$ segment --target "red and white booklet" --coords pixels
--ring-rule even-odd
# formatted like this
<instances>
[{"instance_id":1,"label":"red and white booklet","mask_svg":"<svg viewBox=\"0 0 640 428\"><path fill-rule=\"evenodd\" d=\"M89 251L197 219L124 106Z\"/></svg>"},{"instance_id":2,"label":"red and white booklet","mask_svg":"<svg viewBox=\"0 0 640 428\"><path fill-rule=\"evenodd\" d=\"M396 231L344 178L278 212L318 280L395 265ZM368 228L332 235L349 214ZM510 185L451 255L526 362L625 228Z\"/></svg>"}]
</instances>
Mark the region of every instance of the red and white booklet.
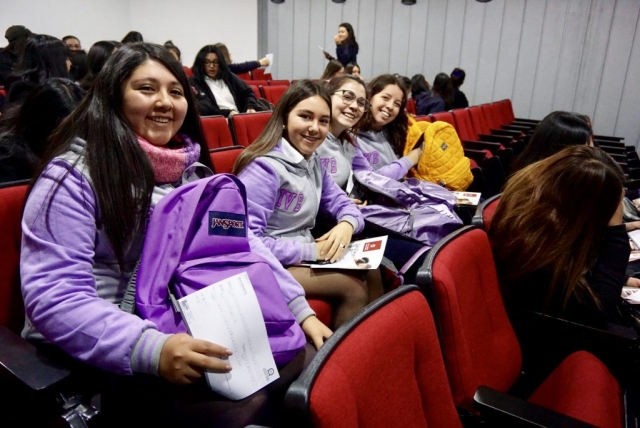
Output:
<instances>
[{"instance_id":1,"label":"red and white booklet","mask_svg":"<svg viewBox=\"0 0 640 428\"><path fill-rule=\"evenodd\" d=\"M333 263L322 261L303 261L299 266L307 266L313 268L340 269L360 269L365 270L378 268L382 260L388 237L385 235L351 242L343 253L341 257Z\"/></svg>"}]
</instances>

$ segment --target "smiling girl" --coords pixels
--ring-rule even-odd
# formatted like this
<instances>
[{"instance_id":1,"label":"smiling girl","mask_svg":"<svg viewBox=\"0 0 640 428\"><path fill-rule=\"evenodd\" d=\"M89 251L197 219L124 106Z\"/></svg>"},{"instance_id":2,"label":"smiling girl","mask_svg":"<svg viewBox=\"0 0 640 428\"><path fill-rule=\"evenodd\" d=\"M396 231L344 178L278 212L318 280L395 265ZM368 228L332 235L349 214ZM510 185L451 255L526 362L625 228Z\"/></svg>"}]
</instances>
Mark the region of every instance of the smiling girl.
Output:
<instances>
[{"instance_id":1,"label":"smiling girl","mask_svg":"<svg viewBox=\"0 0 640 428\"><path fill-rule=\"evenodd\" d=\"M282 97L261 135L239 157L233 170L247 187L250 227L254 232L303 286L308 297L336 300L334 323L336 328L357 313L375 296L370 296L363 272L325 269L317 270L296 266L304 261L322 260L332 262L342 255L352 236L363 229L363 218L357 207L337 185L322 165L315 151L328 135L331 118L331 99L321 86L309 80L301 80L292 85ZM338 224L317 240L310 233L319 212L334 219Z\"/></svg>"},{"instance_id":2,"label":"smiling girl","mask_svg":"<svg viewBox=\"0 0 640 428\"><path fill-rule=\"evenodd\" d=\"M240 401L230 402L210 390L201 376L206 372L226 373L232 370L226 359L234 350L185 334L165 334L152 322L121 310L119 306L131 274L141 254L148 214L163 196L182 184L211 174L209 156L203 141L197 109L182 67L167 50L157 45L137 43L121 47L108 61L82 102L61 125L52 143L53 149L31 190L24 210L21 261L22 289L27 316L23 336L36 343L45 341L62 349L77 360L111 374L110 386L101 392L101 414L106 426L118 426L124 413L131 425L222 426L245 426L249 424L271 424L269 407L286 391L287 384L297 377L308 354L303 338L288 342L296 357L280 369L280 380ZM330 331L314 317L300 286L255 236L248 233L250 249L265 258L277 278L283 295L297 321L286 327L292 340L300 329L314 332L310 337L319 346Z\"/></svg>"},{"instance_id":3,"label":"smiling girl","mask_svg":"<svg viewBox=\"0 0 640 428\"><path fill-rule=\"evenodd\" d=\"M371 106L362 119L357 138L357 145L366 159L367 163L353 163L353 170L366 169L373 169L390 178L400 180L406 175L410 168L417 164L422 153L422 148L417 148L411 151L407 156L402 156L409 122L405 110L407 95L400 81L394 75L386 74L374 78L368 85ZM382 169L385 165L389 168Z\"/></svg>"}]
</instances>

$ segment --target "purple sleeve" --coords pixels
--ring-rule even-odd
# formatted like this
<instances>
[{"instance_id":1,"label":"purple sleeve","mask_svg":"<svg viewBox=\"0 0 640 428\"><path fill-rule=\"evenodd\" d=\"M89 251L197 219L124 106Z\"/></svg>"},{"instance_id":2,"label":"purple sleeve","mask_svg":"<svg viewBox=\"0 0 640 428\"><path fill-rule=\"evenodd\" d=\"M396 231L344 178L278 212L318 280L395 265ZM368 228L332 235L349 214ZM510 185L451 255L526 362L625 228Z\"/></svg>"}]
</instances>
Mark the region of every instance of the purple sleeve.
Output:
<instances>
[{"instance_id":1,"label":"purple sleeve","mask_svg":"<svg viewBox=\"0 0 640 428\"><path fill-rule=\"evenodd\" d=\"M296 320L300 323L309 316L316 314L309 305L305 297L305 293L302 287L265 246L260 239L255 236L251 230L249 230L249 241L251 250L266 259L270 266L276 278L287 303Z\"/></svg>"},{"instance_id":2,"label":"purple sleeve","mask_svg":"<svg viewBox=\"0 0 640 428\"><path fill-rule=\"evenodd\" d=\"M98 296L93 268L97 232L96 227L97 204L94 192L84 176L74 169L67 175L67 163L63 161L53 161L42 174L31 191L26 204L22 221L21 274L23 296L27 315L37 330L49 341L59 346L73 357L105 370L121 374L132 374L130 359L135 345L146 330L153 330L153 334L146 333L154 348L167 337L156 331L153 323L123 311L116 305ZM61 179L61 185L51 197L51 191ZM49 205L48 223L44 215Z\"/></svg>"},{"instance_id":3,"label":"purple sleeve","mask_svg":"<svg viewBox=\"0 0 640 428\"><path fill-rule=\"evenodd\" d=\"M252 231L275 256L280 263L285 266L297 264L304 260L317 260L317 247L315 243L305 243L292 239L278 239L265 234L269 218L272 214L275 206L276 198L280 186L280 182L276 172L266 161L259 158L249 164L238 176L245 186L247 194L247 200L249 219L249 225Z\"/></svg>"},{"instance_id":4,"label":"purple sleeve","mask_svg":"<svg viewBox=\"0 0 640 428\"><path fill-rule=\"evenodd\" d=\"M363 230L364 226L364 219L362 214L357 206L335 182L329 173L327 173L325 168L322 168L323 174L322 191L320 203L320 210L328 214L338 222L343 221L349 222L354 227L354 234Z\"/></svg>"},{"instance_id":5,"label":"purple sleeve","mask_svg":"<svg viewBox=\"0 0 640 428\"><path fill-rule=\"evenodd\" d=\"M376 170L377 173L386 177L396 180L402 180L407 174L412 165L411 161L405 156L395 161ZM355 149L355 154L352 160L352 169L355 171L364 170L373 171L374 169L356 144Z\"/></svg>"}]
</instances>

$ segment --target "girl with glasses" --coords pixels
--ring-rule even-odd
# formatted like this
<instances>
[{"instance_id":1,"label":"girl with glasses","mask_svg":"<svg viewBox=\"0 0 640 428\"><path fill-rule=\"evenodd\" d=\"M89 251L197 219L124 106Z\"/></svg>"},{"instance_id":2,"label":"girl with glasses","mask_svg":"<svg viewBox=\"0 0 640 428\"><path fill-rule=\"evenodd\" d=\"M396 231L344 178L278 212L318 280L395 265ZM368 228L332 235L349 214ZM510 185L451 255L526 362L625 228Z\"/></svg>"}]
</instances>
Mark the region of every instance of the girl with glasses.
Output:
<instances>
[{"instance_id":1,"label":"girl with glasses","mask_svg":"<svg viewBox=\"0 0 640 428\"><path fill-rule=\"evenodd\" d=\"M297 266L304 261L334 261L341 257L351 240L352 235L361 231L364 225L362 215L357 207L337 185L323 166L315 152L327 137L332 117L332 99L322 86L309 80L301 80L292 85L282 96L263 132L238 158L233 171L244 183L247 190L250 227L304 288L307 296L335 301L333 324L336 328L355 315L368 303L382 294L382 286L378 276L368 273L376 271L319 269ZM338 224L315 240L310 230L315 226L318 212L330 217Z\"/></svg>"},{"instance_id":2,"label":"girl with glasses","mask_svg":"<svg viewBox=\"0 0 640 428\"><path fill-rule=\"evenodd\" d=\"M198 109L202 116L221 115L227 117L237 113L256 112L257 100L253 91L244 81L231 72L219 48L214 45L206 45L198 52L192 68L194 76L189 80L196 94Z\"/></svg>"}]
</instances>

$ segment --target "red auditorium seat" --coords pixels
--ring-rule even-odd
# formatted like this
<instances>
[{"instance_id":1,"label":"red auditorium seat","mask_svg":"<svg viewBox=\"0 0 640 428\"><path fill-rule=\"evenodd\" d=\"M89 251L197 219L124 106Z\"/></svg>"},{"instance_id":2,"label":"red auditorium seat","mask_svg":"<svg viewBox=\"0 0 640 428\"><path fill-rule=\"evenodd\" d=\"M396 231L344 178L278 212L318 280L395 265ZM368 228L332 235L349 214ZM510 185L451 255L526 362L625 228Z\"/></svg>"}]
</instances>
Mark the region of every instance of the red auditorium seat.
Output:
<instances>
[{"instance_id":1,"label":"red auditorium seat","mask_svg":"<svg viewBox=\"0 0 640 428\"><path fill-rule=\"evenodd\" d=\"M263 68L259 68L252 71L251 74L253 80L272 80L272 75L269 73L265 73L265 71Z\"/></svg>"},{"instance_id":2,"label":"red auditorium seat","mask_svg":"<svg viewBox=\"0 0 640 428\"><path fill-rule=\"evenodd\" d=\"M259 87L262 86L266 86L268 85L268 81L266 80L248 80L250 81L246 81L247 84Z\"/></svg>"},{"instance_id":3,"label":"red auditorium seat","mask_svg":"<svg viewBox=\"0 0 640 428\"><path fill-rule=\"evenodd\" d=\"M272 114L269 110L268 112L246 113L232 115L229 123L234 140L236 145L247 147L254 141L262 131Z\"/></svg>"},{"instance_id":4,"label":"red auditorium seat","mask_svg":"<svg viewBox=\"0 0 640 428\"><path fill-rule=\"evenodd\" d=\"M209 149L214 149L222 147L233 146L233 139L226 118L222 116L203 116L201 119L201 124L205 140Z\"/></svg>"},{"instance_id":5,"label":"red auditorium seat","mask_svg":"<svg viewBox=\"0 0 640 428\"><path fill-rule=\"evenodd\" d=\"M232 146L230 147L223 147L209 150L209 154L216 173L232 173L233 167L237 158L243 150L245 148L241 146Z\"/></svg>"},{"instance_id":6,"label":"red auditorium seat","mask_svg":"<svg viewBox=\"0 0 640 428\"><path fill-rule=\"evenodd\" d=\"M261 88L265 99L274 105L276 105L282 96L288 88L287 86L262 86Z\"/></svg>"},{"instance_id":7,"label":"red auditorium seat","mask_svg":"<svg viewBox=\"0 0 640 428\"><path fill-rule=\"evenodd\" d=\"M0 325L8 327L12 332L20 333L24 323L24 309L20 287L19 264L21 241L21 215L28 186L26 181L12 183L3 183L0 189L0 235L2 239L2 245L0 245Z\"/></svg>"},{"instance_id":8,"label":"red auditorium seat","mask_svg":"<svg viewBox=\"0 0 640 428\"><path fill-rule=\"evenodd\" d=\"M251 75L249 72L245 72L247 73L243 73L235 74L244 81L248 83L252 80Z\"/></svg>"},{"instance_id":9,"label":"red auditorium seat","mask_svg":"<svg viewBox=\"0 0 640 428\"><path fill-rule=\"evenodd\" d=\"M488 231L491 224L491 220L494 214L500 200L500 193L487 199L477 206L476 212L472 220L472 224L487 231Z\"/></svg>"},{"instance_id":10,"label":"red auditorium seat","mask_svg":"<svg viewBox=\"0 0 640 428\"><path fill-rule=\"evenodd\" d=\"M503 305L489 239L484 231L473 226L466 226L445 238L430 251L418 277L418 284L429 299L438 328L446 368L455 404L467 410L470 415L498 426L517 426L514 420L507 422L506 413L495 408L499 403L510 402L522 410L522 414L534 418L538 426L565 426L567 422L576 424L580 421L600 427L622 427L625 413L623 395L619 384L602 362L588 352L580 351L570 355L527 397L517 397L508 393L517 381L521 380L522 358L521 349Z\"/></svg>"},{"instance_id":11,"label":"red auditorium seat","mask_svg":"<svg viewBox=\"0 0 640 428\"><path fill-rule=\"evenodd\" d=\"M312 427L376 428L381 427L462 427L450 395L436 331L428 304L415 286L405 286L391 291L370 305L334 332L333 336L326 341L305 371L290 387L285 398L285 412L292 427Z\"/></svg>"},{"instance_id":12,"label":"red auditorium seat","mask_svg":"<svg viewBox=\"0 0 640 428\"><path fill-rule=\"evenodd\" d=\"M416 115L416 109L415 100L412 98L407 101L405 109L407 112L413 115Z\"/></svg>"},{"instance_id":13,"label":"red auditorium seat","mask_svg":"<svg viewBox=\"0 0 640 428\"><path fill-rule=\"evenodd\" d=\"M291 82L288 80L269 80L268 82L268 86L290 86Z\"/></svg>"},{"instance_id":14,"label":"red auditorium seat","mask_svg":"<svg viewBox=\"0 0 640 428\"><path fill-rule=\"evenodd\" d=\"M183 68L187 77L193 77L194 75L194 74L191 68L186 66L183 66Z\"/></svg>"},{"instance_id":15,"label":"red auditorium seat","mask_svg":"<svg viewBox=\"0 0 640 428\"><path fill-rule=\"evenodd\" d=\"M263 98L262 97L262 92L261 94L260 89L258 86L251 84L250 83L250 87L253 91L257 99Z\"/></svg>"}]
</instances>

